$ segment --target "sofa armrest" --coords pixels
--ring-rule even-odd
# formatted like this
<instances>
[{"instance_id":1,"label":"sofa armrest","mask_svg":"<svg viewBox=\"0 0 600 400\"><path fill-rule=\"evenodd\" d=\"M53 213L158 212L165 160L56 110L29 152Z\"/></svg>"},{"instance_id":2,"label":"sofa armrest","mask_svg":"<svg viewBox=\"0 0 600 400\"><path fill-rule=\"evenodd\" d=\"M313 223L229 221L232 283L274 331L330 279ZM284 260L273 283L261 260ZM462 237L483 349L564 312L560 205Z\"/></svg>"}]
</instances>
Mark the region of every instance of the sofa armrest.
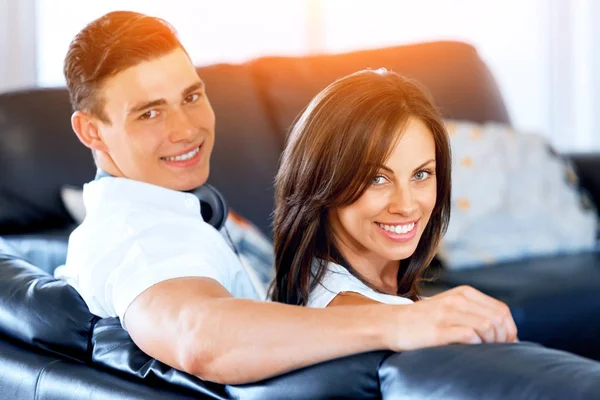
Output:
<instances>
[{"instance_id":1,"label":"sofa armrest","mask_svg":"<svg viewBox=\"0 0 600 400\"><path fill-rule=\"evenodd\" d=\"M569 353L550 349L528 342L511 344L456 345L431 348L394 354L385 360L379 370L382 399L538 399L560 399L579 400L600 398L600 363Z\"/></svg>"},{"instance_id":2,"label":"sofa armrest","mask_svg":"<svg viewBox=\"0 0 600 400\"><path fill-rule=\"evenodd\" d=\"M588 191L598 210L600 210L600 153L575 153L571 154L566 154L566 156L573 164L579 177L582 187Z\"/></svg>"},{"instance_id":3,"label":"sofa armrest","mask_svg":"<svg viewBox=\"0 0 600 400\"><path fill-rule=\"evenodd\" d=\"M97 318L89 312L88 308L77 291L64 281L56 279L51 275L23 260L12 247L0 237L0 334L5 335L25 344L81 361L89 360L88 347L92 327Z\"/></svg>"},{"instance_id":4,"label":"sofa armrest","mask_svg":"<svg viewBox=\"0 0 600 400\"><path fill-rule=\"evenodd\" d=\"M293 371L289 373L254 383L239 385L221 385L205 381L170 367L150 357L138 348L116 318L103 318L95 325L92 340L92 364L104 369L125 375L153 386L168 386L175 390L183 390L210 398L220 399L227 398L248 400L288 399L321 399L344 398L378 399L380 395L377 371L381 363L391 352L382 351L365 353L336 359Z\"/></svg>"}]
</instances>

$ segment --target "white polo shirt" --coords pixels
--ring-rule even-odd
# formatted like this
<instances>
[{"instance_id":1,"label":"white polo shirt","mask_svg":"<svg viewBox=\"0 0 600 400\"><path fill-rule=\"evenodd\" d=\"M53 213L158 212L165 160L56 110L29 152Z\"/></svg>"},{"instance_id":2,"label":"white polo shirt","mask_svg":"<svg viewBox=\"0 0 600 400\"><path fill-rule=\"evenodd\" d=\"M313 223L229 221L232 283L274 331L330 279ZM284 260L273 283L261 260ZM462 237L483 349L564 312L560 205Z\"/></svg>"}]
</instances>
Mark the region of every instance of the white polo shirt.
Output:
<instances>
[{"instance_id":1,"label":"white polo shirt","mask_svg":"<svg viewBox=\"0 0 600 400\"><path fill-rule=\"evenodd\" d=\"M55 271L55 276L65 280L79 292L92 313L100 317L119 317L123 325L125 311L136 297L154 284L170 279L184 277L207 277L216 280L235 297L257 299L259 298L243 265L220 233L202 219L199 200L195 195L124 178L106 177L84 185L83 196L86 212L86 219L70 235L66 264Z\"/></svg>"}]
</instances>

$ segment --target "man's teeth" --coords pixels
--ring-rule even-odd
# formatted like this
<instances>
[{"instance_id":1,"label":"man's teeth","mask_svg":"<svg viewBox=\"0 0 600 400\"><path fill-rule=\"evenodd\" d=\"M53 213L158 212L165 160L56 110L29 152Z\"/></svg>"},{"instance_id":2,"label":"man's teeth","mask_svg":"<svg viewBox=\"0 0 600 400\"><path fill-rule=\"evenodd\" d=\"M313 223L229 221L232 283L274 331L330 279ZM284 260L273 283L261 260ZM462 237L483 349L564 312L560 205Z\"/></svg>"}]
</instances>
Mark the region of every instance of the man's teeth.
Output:
<instances>
[{"instance_id":1,"label":"man's teeth","mask_svg":"<svg viewBox=\"0 0 600 400\"><path fill-rule=\"evenodd\" d=\"M181 155L180 155L173 157L164 157L163 159L167 161L184 161L190 159L196 155L199 151L199 147L198 147L188 153Z\"/></svg>"},{"instance_id":2,"label":"man's teeth","mask_svg":"<svg viewBox=\"0 0 600 400\"><path fill-rule=\"evenodd\" d=\"M409 232L413 230L415 223L413 223L405 225L388 225L377 223L380 227L389 232L400 234L404 234Z\"/></svg>"}]
</instances>

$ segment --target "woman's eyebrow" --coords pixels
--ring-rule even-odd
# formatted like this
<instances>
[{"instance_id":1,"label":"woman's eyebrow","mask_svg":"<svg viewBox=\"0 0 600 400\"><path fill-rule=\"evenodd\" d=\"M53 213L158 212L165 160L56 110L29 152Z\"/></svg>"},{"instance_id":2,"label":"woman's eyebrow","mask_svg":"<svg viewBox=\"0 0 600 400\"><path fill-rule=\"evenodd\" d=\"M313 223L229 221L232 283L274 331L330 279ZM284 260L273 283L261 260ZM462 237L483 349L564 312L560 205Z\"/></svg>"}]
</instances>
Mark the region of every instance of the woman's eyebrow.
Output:
<instances>
[{"instance_id":1,"label":"woman's eyebrow","mask_svg":"<svg viewBox=\"0 0 600 400\"><path fill-rule=\"evenodd\" d=\"M437 161L434 159L430 159L423 163L419 166L416 169L415 167L415 171L416 171L423 168L424 167L430 163L434 163Z\"/></svg>"},{"instance_id":2,"label":"woman's eyebrow","mask_svg":"<svg viewBox=\"0 0 600 400\"><path fill-rule=\"evenodd\" d=\"M385 165L381 164L377 164L377 166L378 168L383 169L390 173L390 174L394 174L394 171L390 168Z\"/></svg>"},{"instance_id":3,"label":"woman's eyebrow","mask_svg":"<svg viewBox=\"0 0 600 400\"><path fill-rule=\"evenodd\" d=\"M435 159L431 159L426 161L417 167L415 170L416 171L424 167L430 163L435 163L436 160ZM394 174L394 171L390 168L385 165L381 164L377 164L377 167L382 169L390 173L390 174Z\"/></svg>"}]
</instances>

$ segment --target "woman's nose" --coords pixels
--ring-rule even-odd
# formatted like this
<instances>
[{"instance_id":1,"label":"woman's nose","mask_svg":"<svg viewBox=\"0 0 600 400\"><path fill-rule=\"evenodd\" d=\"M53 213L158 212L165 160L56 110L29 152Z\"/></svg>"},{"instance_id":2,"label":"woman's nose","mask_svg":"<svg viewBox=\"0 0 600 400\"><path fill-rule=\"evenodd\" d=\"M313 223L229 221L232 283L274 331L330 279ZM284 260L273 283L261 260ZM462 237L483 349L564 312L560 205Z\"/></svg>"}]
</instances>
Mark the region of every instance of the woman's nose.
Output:
<instances>
[{"instance_id":1,"label":"woman's nose","mask_svg":"<svg viewBox=\"0 0 600 400\"><path fill-rule=\"evenodd\" d=\"M417 210L417 203L413 192L410 187L400 187L395 190L395 192L391 198L391 201L389 207L389 212L395 214L400 214L407 217L415 214Z\"/></svg>"}]
</instances>

